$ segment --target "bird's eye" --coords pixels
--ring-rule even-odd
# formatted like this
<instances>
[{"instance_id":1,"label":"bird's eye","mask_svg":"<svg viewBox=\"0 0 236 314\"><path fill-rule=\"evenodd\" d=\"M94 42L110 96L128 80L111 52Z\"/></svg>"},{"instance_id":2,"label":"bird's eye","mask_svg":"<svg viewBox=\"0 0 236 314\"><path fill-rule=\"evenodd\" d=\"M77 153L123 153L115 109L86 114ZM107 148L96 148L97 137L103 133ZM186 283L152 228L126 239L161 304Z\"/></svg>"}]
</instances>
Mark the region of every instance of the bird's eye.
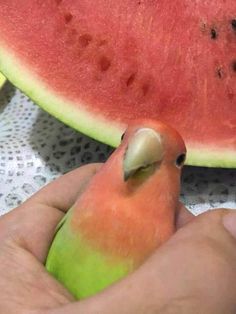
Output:
<instances>
[{"instance_id":1,"label":"bird's eye","mask_svg":"<svg viewBox=\"0 0 236 314\"><path fill-rule=\"evenodd\" d=\"M184 163L186 158L186 154L182 153L184 154L181 154L177 157L176 162L176 166L178 167L182 167Z\"/></svg>"},{"instance_id":2,"label":"bird's eye","mask_svg":"<svg viewBox=\"0 0 236 314\"><path fill-rule=\"evenodd\" d=\"M122 141L125 135L125 133L123 133L121 137L121 141Z\"/></svg>"}]
</instances>

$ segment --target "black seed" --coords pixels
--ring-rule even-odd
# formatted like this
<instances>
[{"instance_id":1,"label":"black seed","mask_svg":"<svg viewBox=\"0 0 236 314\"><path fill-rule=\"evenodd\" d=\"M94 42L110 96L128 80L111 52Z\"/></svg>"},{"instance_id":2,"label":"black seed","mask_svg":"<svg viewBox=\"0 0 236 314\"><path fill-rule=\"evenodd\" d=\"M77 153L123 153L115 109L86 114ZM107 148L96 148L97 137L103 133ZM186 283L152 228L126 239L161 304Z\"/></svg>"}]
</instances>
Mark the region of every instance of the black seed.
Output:
<instances>
[{"instance_id":1,"label":"black seed","mask_svg":"<svg viewBox=\"0 0 236 314\"><path fill-rule=\"evenodd\" d=\"M200 26L202 31L205 32L207 28L207 27L206 23L202 22Z\"/></svg>"},{"instance_id":2,"label":"black seed","mask_svg":"<svg viewBox=\"0 0 236 314\"><path fill-rule=\"evenodd\" d=\"M73 20L73 15L69 12L68 12L64 14L64 17L66 24L70 22L71 22L72 18Z\"/></svg>"},{"instance_id":3,"label":"black seed","mask_svg":"<svg viewBox=\"0 0 236 314\"><path fill-rule=\"evenodd\" d=\"M218 35L215 29L213 27L211 30L211 37L212 39L216 39Z\"/></svg>"},{"instance_id":4,"label":"black seed","mask_svg":"<svg viewBox=\"0 0 236 314\"><path fill-rule=\"evenodd\" d=\"M89 34L84 34L79 37L79 42L82 47L87 47L90 43L92 40L92 36Z\"/></svg>"},{"instance_id":5,"label":"black seed","mask_svg":"<svg viewBox=\"0 0 236 314\"><path fill-rule=\"evenodd\" d=\"M232 68L235 73L236 71L236 61L235 59L232 63Z\"/></svg>"},{"instance_id":6,"label":"black seed","mask_svg":"<svg viewBox=\"0 0 236 314\"><path fill-rule=\"evenodd\" d=\"M236 32L236 19L233 19L231 22L232 27Z\"/></svg>"},{"instance_id":7,"label":"black seed","mask_svg":"<svg viewBox=\"0 0 236 314\"><path fill-rule=\"evenodd\" d=\"M136 74L134 73L130 75L126 82L127 87L128 87L134 82Z\"/></svg>"},{"instance_id":8,"label":"black seed","mask_svg":"<svg viewBox=\"0 0 236 314\"><path fill-rule=\"evenodd\" d=\"M217 75L221 80L223 77L223 69L222 68L218 68L217 71Z\"/></svg>"},{"instance_id":9,"label":"black seed","mask_svg":"<svg viewBox=\"0 0 236 314\"><path fill-rule=\"evenodd\" d=\"M111 62L106 56L102 56L99 61L100 66L100 70L103 72L107 71L110 67L111 66Z\"/></svg>"}]
</instances>

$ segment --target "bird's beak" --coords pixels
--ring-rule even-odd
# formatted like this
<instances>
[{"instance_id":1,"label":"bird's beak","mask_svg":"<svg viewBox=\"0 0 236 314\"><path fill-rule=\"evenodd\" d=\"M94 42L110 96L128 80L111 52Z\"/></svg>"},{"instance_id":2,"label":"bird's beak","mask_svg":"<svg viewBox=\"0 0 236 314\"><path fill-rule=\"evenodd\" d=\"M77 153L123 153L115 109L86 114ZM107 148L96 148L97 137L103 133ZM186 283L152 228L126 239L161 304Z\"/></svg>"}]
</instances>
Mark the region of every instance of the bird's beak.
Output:
<instances>
[{"instance_id":1,"label":"bird's beak","mask_svg":"<svg viewBox=\"0 0 236 314\"><path fill-rule=\"evenodd\" d=\"M144 169L150 166L162 161L164 151L160 134L152 129L148 128L142 128L137 131L131 139L128 144L124 158L123 168L124 172L124 181L126 181L140 170Z\"/></svg>"}]
</instances>

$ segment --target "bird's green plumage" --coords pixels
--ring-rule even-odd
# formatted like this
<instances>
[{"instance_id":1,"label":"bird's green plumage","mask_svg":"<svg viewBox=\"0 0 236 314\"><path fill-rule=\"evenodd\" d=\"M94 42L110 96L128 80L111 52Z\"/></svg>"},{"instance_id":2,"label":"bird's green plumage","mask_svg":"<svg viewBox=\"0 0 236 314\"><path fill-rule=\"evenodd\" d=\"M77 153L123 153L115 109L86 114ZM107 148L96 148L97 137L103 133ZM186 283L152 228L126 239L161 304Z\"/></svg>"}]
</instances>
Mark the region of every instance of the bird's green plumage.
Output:
<instances>
[{"instance_id":1,"label":"bird's green plumage","mask_svg":"<svg viewBox=\"0 0 236 314\"><path fill-rule=\"evenodd\" d=\"M96 293L125 276L132 270L132 261L127 259L120 260L114 259L91 247L89 245L78 232L75 235L71 230L69 221L70 217L66 215L58 227L57 233L50 249L46 264L46 269L63 284L78 299L82 299Z\"/></svg>"}]
</instances>

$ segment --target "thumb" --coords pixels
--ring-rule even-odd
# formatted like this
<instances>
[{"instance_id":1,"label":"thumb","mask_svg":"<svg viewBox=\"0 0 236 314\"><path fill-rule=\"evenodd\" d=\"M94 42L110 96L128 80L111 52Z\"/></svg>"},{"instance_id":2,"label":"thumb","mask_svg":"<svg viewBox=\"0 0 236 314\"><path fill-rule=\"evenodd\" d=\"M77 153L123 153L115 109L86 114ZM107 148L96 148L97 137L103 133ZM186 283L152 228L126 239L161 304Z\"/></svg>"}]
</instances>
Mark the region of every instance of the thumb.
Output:
<instances>
[{"instance_id":1,"label":"thumb","mask_svg":"<svg viewBox=\"0 0 236 314\"><path fill-rule=\"evenodd\" d=\"M177 231L175 235L156 253L159 280L164 283L162 286L162 292L169 308L175 312L174 309L177 303L181 310L175 313L196 313L196 306L198 309L198 313L236 313L236 305L235 301L236 297L236 211L224 209L216 209L200 215L192 220Z\"/></svg>"},{"instance_id":2,"label":"thumb","mask_svg":"<svg viewBox=\"0 0 236 314\"><path fill-rule=\"evenodd\" d=\"M193 218L186 224L181 228L178 231L170 241L179 241L180 239L184 239L191 238L195 241L200 240L207 238L213 241L225 242L225 245L234 243L234 239L236 239L236 210L232 210L221 208L222 209L217 209L206 212L198 216Z\"/></svg>"}]
</instances>

